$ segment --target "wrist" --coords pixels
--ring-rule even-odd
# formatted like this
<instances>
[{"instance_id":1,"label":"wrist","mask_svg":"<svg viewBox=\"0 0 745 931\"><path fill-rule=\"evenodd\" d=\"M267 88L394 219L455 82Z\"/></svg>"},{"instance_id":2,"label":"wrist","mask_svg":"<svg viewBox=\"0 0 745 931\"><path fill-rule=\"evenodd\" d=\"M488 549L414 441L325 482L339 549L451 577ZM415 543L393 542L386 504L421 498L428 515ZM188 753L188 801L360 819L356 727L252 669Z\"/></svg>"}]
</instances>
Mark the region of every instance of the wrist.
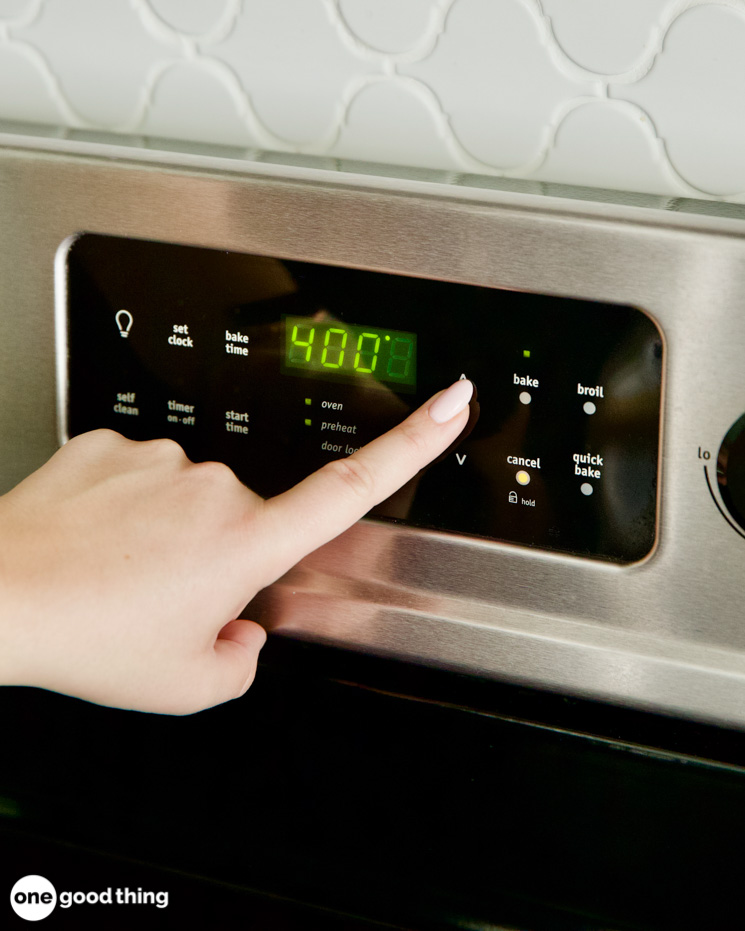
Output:
<instances>
[{"instance_id":1,"label":"wrist","mask_svg":"<svg viewBox=\"0 0 745 931\"><path fill-rule=\"evenodd\" d=\"M23 626L20 621L21 609L0 569L0 685L20 685L29 684L27 670L27 664L22 642L23 634Z\"/></svg>"},{"instance_id":2,"label":"wrist","mask_svg":"<svg viewBox=\"0 0 745 931\"><path fill-rule=\"evenodd\" d=\"M15 558L23 546L4 500L0 500L0 685L32 685L31 664L31 601L35 587L24 586L22 577L23 573Z\"/></svg>"}]
</instances>

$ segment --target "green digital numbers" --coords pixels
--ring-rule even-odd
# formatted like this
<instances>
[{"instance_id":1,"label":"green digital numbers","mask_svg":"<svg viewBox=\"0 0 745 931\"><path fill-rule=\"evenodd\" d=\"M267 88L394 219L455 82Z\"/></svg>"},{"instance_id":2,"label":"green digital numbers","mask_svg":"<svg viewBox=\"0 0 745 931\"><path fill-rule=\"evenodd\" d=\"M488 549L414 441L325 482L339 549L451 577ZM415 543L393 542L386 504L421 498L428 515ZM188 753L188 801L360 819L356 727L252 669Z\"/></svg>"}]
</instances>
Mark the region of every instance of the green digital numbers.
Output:
<instances>
[{"instance_id":1,"label":"green digital numbers","mask_svg":"<svg viewBox=\"0 0 745 931\"><path fill-rule=\"evenodd\" d=\"M315 327L304 323L293 324L291 339L291 345L289 351L289 360L291 363L304 362L306 363L310 361L315 332ZM301 330L305 330L307 338L305 339L300 338Z\"/></svg>"},{"instance_id":2,"label":"green digital numbers","mask_svg":"<svg viewBox=\"0 0 745 931\"><path fill-rule=\"evenodd\" d=\"M305 317L289 317L284 317L285 349L282 369L289 374L302 374L376 387L391 385L402 391L414 391L416 384L416 334L387 330L376 331L371 328L350 324L341 324L337 321L324 323Z\"/></svg>"},{"instance_id":3,"label":"green digital numbers","mask_svg":"<svg viewBox=\"0 0 745 931\"><path fill-rule=\"evenodd\" d=\"M408 338L398 336L393 340L387 368L387 374L394 378L406 378L409 374L414 347L414 341Z\"/></svg>"},{"instance_id":4,"label":"green digital numbers","mask_svg":"<svg viewBox=\"0 0 745 931\"><path fill-rule=\"evenodd\" d=\"M354 370L360 374L370 374L374 373L376 369L381 340L380 336L374 333L362 332L358 338L357 345L357 349L354 361ZM374 345L371 349L369 344L365 349L364 342L365 339L374 341Z\"/></svg>"},{"instance_id":5,"label":"green digital numbers","mask_svg":"<svg viewBox=\"0 0 745 931\"><path fill-rule=\"evenodd\" d=\"M327 330L324 340L324 348L321 357L321 363L324 367L329 368L338 369L342 367L344 360L344 350L346 346L348 335L347 331L339 328L332 327Z\"/></svg>"}]
</instances>

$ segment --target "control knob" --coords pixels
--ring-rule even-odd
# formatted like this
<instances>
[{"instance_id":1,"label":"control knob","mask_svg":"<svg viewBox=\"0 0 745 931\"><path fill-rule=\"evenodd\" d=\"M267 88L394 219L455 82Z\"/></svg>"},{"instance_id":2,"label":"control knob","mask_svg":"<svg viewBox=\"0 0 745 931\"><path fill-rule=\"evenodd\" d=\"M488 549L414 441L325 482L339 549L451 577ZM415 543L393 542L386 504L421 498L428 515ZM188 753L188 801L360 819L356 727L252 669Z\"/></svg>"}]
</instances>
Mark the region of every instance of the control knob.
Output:
<instances>
[{"instance_id":1,"label":"control knob","mask_svg":"<svg viewBox=\"0 0 745 931\"><path fill-rule=\"evenodd\" d=\"M745 530L745 414L735 422L726 435L719 450L717 461L717 479L722 500L732 518Z\"/></svg>"}]
</instances>

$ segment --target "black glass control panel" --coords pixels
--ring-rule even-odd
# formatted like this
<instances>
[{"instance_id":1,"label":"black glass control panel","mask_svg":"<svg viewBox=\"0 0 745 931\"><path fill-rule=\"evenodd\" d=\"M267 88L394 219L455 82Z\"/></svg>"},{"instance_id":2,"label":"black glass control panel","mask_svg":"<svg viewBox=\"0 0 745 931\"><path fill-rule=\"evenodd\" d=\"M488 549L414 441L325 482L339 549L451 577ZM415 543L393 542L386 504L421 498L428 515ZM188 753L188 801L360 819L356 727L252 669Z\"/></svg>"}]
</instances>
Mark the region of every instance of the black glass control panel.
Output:
<instances>
[{"instance_id":1,"label":"black glass control panel","mask_svg":"<svg viewBox=\"0 0 745 931\"><path fill-rule=\"evenodd\" d=\"M634 562L649 554L655 543L663 342L654 321L636 308L213 250L87 234L74 239L67 257L68 399L68 435L106 426L134 439L168 436L178 441L193 460L216 459L227 463L246 484L265 497L281 492L329 460L345 456L396 423L438 391L465 374L478 388L478 419L462 442L372 512L374 517L554 551L620 562Z\"/></svg>"}]
</instances>

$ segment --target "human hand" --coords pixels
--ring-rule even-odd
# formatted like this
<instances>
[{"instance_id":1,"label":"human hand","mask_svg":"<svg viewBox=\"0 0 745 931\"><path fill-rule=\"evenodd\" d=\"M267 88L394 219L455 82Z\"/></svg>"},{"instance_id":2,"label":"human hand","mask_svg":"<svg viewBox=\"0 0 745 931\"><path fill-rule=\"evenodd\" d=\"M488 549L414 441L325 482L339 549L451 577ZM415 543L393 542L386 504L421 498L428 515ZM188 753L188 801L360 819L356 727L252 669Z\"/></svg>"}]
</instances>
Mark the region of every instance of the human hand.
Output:
<instances>
[{"instance_id":1,"label":"human hand","mask_svg":"<svg viewBox=\"0 0 745 931\"><path fill-rule=\"evenodd\" d=\"M429 401L398 426L347 458L331 462L285 493L265 501L241 484L228 467L215 462L191 463L173 440L134 442L106 429L74 437L42 467L0 500L0 683L40 686L107 705L166 713L190 713L243 694L252 682L266 632L255 622L236 619L250 599L308 553L332 539L400 487L453 442L467 423L472 384L461 380Z\"/></svg>"}]
</instances>

